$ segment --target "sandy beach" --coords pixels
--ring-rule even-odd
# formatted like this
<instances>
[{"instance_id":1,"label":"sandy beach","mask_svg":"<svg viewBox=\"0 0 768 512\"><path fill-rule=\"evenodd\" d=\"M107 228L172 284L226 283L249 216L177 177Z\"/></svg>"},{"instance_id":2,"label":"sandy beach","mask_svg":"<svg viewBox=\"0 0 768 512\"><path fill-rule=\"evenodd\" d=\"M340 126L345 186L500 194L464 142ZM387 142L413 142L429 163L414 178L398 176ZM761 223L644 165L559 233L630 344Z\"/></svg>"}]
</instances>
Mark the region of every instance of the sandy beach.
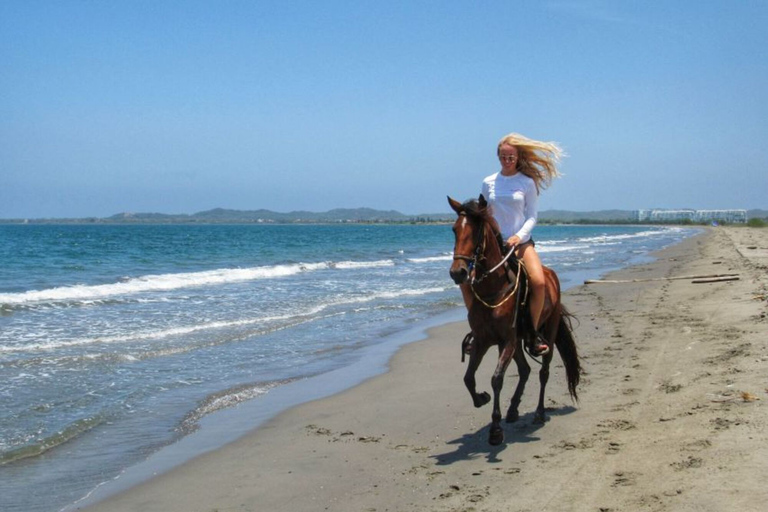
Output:
<instances>
[{"instance_id":1,"label":"sandy beach","mask_svg":"<svg viewBox=\"0 0 768 512\"><path fill-rule=\"evenodd\" d=\"M431 329L428 339L407 345L392 358L390 371L343 393L289 410L243 438L87 509L91 511L377 511L688 511L763 511L768 500L765 478L768 461L768 351L765 340L768 329L768 229L715 228L656 254L655 262L618 271L604 278L622 282L582 285L566 292L564 302L578 318L575 334L585 371L576 405L568 396L563 370L556 355L547 395L549 421L543 425L531 424L539 386L534 372L524 395L519 422L504 425L506 440L500 447L487 444L490 405L475 410L462 381L465 365L460 360L460 341L468 330L465 321ZM737 273L739 280L698 283L670 277ZM478 374L479 390L488 390L496 355L490 352ZM517 379L513 364L508 371L502 398L508 404Z\"/></svg>"}]
</instances>

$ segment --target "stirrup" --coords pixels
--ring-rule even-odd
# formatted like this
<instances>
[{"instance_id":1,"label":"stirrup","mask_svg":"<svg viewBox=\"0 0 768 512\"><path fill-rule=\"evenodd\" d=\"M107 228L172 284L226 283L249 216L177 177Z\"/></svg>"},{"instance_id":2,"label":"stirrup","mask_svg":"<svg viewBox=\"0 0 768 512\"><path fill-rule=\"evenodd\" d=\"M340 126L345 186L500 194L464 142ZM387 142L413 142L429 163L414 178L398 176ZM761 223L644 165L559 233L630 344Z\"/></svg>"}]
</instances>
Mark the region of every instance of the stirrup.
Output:
<instances>
[{"instance_id":1,"label":"stirrup","mask_svg":"<svg viewBox=\"0 0 768 512\"><path fill-rule=\"evenodd\" d=\"M462 354L461 358L461 362L465 362L465 356L470 354L473 344L474 340L473 333L470 331L464 338L461 344Z\"/></svg>"}]
</instances>

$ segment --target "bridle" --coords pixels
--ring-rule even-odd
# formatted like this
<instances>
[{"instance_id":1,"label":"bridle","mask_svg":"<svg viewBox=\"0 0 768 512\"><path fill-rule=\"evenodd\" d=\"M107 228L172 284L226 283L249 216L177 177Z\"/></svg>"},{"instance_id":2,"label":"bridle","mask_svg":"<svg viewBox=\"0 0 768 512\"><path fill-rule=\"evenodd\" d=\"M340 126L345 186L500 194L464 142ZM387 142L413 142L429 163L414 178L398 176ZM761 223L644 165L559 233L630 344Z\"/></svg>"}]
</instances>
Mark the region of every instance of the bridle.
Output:
<instances>
[{"instance_id":1,"label":"bridle","mask_svg":"<svg viewBox=\"0 0 768 512\"><path fill-rule=\"evenodd\" d=\"M473 256L469 256L461 254L454 254L453 259L467 261L470 275L470 287L476 299L485 306L492 309L498 308L508 301L518 291L520 282L520 277L524 269L523 262L516 259L518 266L518 271L514 272L515 278L502 293L502 299L497 304L491 304L484 300L476 291L475 286L494 273L503 266L507 265L508 260L514 256L514 250L510 250L496 266L489 270L484 269L479 277L476 277L478 267L481 267L480 262L485 259L486 239L485 233L486 225L486 221L481 221L481 227L478 238L475 241L475 248ZM499 238L499 246L503 247L500 235L496 233ZM460 212L458 216L463 216L467 218L466 212ZM525 302L525 298L523 298L523 305Z\"/></svg>"},{"instance_id":2,"label":"bridle","mask_svg":"<svg viewBox=\"0 0 768 512\"><path fill-rule=\"evenodd\" d=\"M453 260L463 260L467 262L471 280L471 284L475 284L475 270L480 260L484 259L485 245L485 223L483 222L477 238L474 243L475 248L472 256L457 254L454 253ZM461 212L458 216L468 218L466 212ZM486 274L485 272L481 277L477 282L478 282L485 278Z\"/></svg>"}]
</instances>

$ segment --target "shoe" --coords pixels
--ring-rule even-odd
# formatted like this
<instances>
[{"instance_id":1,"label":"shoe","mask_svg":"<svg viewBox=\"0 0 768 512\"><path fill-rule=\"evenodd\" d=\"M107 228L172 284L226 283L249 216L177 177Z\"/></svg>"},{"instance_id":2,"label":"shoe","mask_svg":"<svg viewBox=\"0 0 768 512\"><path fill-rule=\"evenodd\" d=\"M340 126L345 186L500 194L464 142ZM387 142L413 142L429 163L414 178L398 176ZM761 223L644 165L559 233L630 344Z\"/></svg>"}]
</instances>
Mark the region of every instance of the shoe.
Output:
<instances>
[{"instance_id":1,"label":"shoe","mask_svg":"<svg viewBox=\"0 0 768 512\"><path fill-rule=\"evenodd\" d=\"M527 347L530 355L537 357L543 356L549 354L550 350L551 350L549 344L545 338L543 337L541 333L537 332L534 340L529 340Z\"/></svg>"}]
</instances>

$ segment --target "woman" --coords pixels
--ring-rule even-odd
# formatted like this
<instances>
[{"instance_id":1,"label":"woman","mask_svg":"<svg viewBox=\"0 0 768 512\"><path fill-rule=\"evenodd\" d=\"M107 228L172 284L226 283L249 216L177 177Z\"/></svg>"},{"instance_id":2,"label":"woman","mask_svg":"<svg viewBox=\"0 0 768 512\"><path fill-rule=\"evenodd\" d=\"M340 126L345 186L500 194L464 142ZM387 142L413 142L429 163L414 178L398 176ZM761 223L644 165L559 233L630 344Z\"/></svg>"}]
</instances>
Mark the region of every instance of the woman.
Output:
<instances>
[{"instance_id":1,"label":"woman","mask_svg":"<svg viewBox=\"0 0 768 512\"><path fill-rule=\"evenodd\" d=\"M535 248L531 233L536 223L539 191L548 186L553 178L560 176L556 166L564 152L556 143L535 141L515 133L511 133L500 140L497 147L497 153L501 166L501 170L483 180L482 193L488 202L493 216L498 224L508 250L514 250L518 258L522 260L528 272L530 288L529 305L532 322L537 330L540 326L540 319L545 300L545 287L543 267ZM538 335L531 349L534 355L543 355L549 353L550 347L542 335Z\"/></svg>"}]
</instances>

